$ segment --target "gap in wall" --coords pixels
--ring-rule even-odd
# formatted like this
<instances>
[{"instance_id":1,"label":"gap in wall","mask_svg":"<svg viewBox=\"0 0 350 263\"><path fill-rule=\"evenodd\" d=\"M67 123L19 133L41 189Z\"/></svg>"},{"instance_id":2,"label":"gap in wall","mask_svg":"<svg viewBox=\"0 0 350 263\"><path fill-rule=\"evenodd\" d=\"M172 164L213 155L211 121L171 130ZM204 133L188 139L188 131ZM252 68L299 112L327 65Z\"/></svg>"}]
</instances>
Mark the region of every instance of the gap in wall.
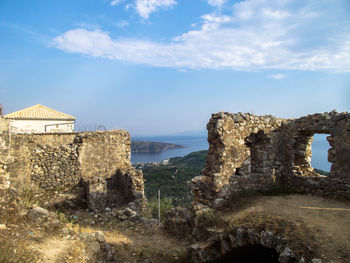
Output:
<instances>
[{"instance_id":1,"label":"gap in wall","mask_svg":"<svg viewBox=\"0 0 350 263\"><path fill-rule=\"evenodd\" d=\"M312 153L311 164L313 168L322 170L326 172L330 172L331 163L328 162L328 151L330 148L330 146L326 138L330 134L316 134L318 133L314 134L313 139L314 139L311 146Z\"/></svg>"}]
</instances>

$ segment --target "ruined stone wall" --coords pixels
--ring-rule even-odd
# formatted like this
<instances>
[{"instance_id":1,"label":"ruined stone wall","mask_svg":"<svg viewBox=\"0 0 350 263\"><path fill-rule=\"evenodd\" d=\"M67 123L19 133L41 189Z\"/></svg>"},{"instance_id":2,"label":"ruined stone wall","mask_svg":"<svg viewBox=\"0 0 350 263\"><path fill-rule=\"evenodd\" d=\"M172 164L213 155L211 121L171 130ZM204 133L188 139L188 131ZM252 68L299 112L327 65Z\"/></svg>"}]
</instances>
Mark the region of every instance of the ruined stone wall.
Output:
<instances>
[{"instance_id":1,"label":"ruined stone wall","mask_svg":"<svg viewBox=\"0 0 350 263\"><path fill-rule=\"evenodd\" d=\"M9 154L10 148L9 144L10 142L10 138L9 121L0 116L0 163L5 164L11 161L8 159L10 158Z\"/></svg>"},{"instance_id":2,"label":"ruined stone wall","mask_svg":"<svg viewBox=\"0 0 350 263\"><path fill-rule=\"evenodd\" d=\"M349 162L350 158L350 113L338 113L334 111L329 113L309 115L298 119L290 123L281 129L281 141L285 146L283 160L285 164L283 172L283 184L293 188L296 190L308 193L315 193L326 196L333 196L343 198L350 198L350 166ZM328 152L328 161L332 164L329 176L321 176L316 173L310 163L311 157L311 142L313 134L328 134L327 139L330 145Z\"/></svg>"},{"instance_id":3,"label":"ruined stone wall","mask_svg":"<svg viewBox=\"0 0 350 263\"><path fill-rule=\"evenodd\" d=\"M34 134L12 134L12 137L18 137L23 139L21 140L27 140L39 145L50 145L50 146L55 148L61 146L67 146L72 143L73 143L75 136L79 133L36 133Z\"/></svg>"},{"instance_id":4,"label":"ruined stone wall","mask_svg":"<svg viewBox=\"0 0 350 263\"><path fill-rule=\"evenodd\" d=\"M201 176L194 178L191 182L191 186L195 200L199 200L204 203L210 200L227 197L233 192L243 189L256 188L266 188L272 184L275 176L275 168L280 164L276 161L276 146L275 139L276 135L274 131L281 126L283 120L270 116L256 116L249 114L233 114L221 112L217 114L213 114L207 126L208 134L209 150L204 170Z\"/></svg>"},{"instance_id":5,"label":"ruined stone wall","mask_svg":"<svg viewBox=\"0 0 350 263\"><path fill-rule=\"evenodd\" d=\"M80 182L85 181L88 188L87 194L92 193L92 197L86 196L91 202L100 202L93 197L97 190L105 198L103 202L113 205L125 204L133 201L143 206L145 200L144 193L142 172L133 169L130 162L130 136L125 130L116 130L105 132L93 132L65 134L11 134L9 130L9 123L0 117L0 154L1 174L9 174L11 183L19 188L29 187L32 183L44 189L66 190L72 187L81 186ZM102 182L106 187L96 187L96 182ZM107 181L117 182L107 187ZM105 190L101 192L100 188Z\"/></svg>"},{"instance_id":6,"label":"ruined stone wall","mask_svg":"<svg viewBox=\"0 0 350 263\"><path fill-rule=\"evenodd\" d=\"M77 185L81 178L89 178L97 176L105 178L109 178L115 174L118 168L123 168L130 167L130 138L127 132L120 130L94 133L93 132L68 134L12 134L9 143L9 154L13 160L9 167L13 179L16 178L22 182L30 182L30 179L41 187L51 189L55 189L63 187Z\"/></svg>"},{"instance_id":7,"label":"ruined stone wall","mask_svg":"<svg viewBox=\"0 0 350 263\"><path fill-rule=\"evenodd\" d=\"M29 185L32 181L44 188L51 189L55 189L69 185L68 182L71 181L70 177L75 178L76 176L68 166L69 162L65 160L60 152L64 151L63 148L69 149L73 141L75 134L10 134L9 141L9 154L11 161L7 167L11 175L11 179L15 185ZM62 180L58 176L60 173L66 180Z\"/></svg>"},{"instance_id":8,"label":"ruined stone wall","mask_svg":"<svg viewBox=\"0 0 350 263\"><path fill-rule=\"evenodd\" d=\"M126 131L120 130L116 130L112 131L91 133L93 132L83 133L79 134L76 139L80 141L81 144L79 150L79 162L81 165L81 169L82 177L87 178L91 178L97 176L105 178L109 178L114 175L117 169L129 168L131 166L130 161L130 136Z\"/></svg>"},{"instance_id":9,"label":"ruined stone wall","mask_svg":"<svg viewBox=\"0 0 350 263\"><path fill-rule=\"evenodd\" d=\"M74 144L67 145L69 146L52 147L48 145L37 145L32 152L30 167L31 180L41 188L50 189L61 189L67 187L77 186L81 179L80 165L78 161L78 146Z\"/></svg>"},{"instance_id":10,"label":"ruined stone wall","mask_svg":"<svg viewBox=\"0 0 350 263\"><path fill-rule=\"evenodd\" d=\"M223 113L213 114L207 126L208 132L209 151L202 176L196 177L191 181L191 187L196 201L215 206L232 197L235 193L247 189L266 189L274 185L289 187L301 192L312 193L346 198L350 196L350 113L339 113L335 112L309 115L298 119L278 119L272 116L254 116L250 114L237 114ZM315 133L330 134L327 138L331 147L328 154L328 159L332 164L330 174L327 178L316 173L311 165L311 142Z\"/></svg>"}]
</instances>

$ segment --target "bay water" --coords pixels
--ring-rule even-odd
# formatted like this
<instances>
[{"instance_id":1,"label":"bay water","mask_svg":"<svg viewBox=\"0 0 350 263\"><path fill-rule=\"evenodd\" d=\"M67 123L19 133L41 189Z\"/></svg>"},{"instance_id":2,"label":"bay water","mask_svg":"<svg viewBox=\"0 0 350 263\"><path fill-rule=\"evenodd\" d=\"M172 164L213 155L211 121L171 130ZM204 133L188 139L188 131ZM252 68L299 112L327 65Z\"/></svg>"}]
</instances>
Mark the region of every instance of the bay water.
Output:
<instances>
[{"instance_id":1,"label":"bay water","mask_svg":"<svg viewBox=\"0 0 350 263\"><path fill-rule=\"evenodd\" d=\"M161 142L176 144L185 146L185 148L171 149L156 153L131 153L131 162L134 163L160 162L166 159L173 157L182 157L194 151L207 150L209 146L207 140L206 136L157 136L152 137L135 137L131 139L137 140ZM314 135L314 140L312 144L312 160L311 162L313 167L326 171L330 171L330 164L327 159L327 152L330 147L325 135L321 134Z\"/></svg>"}]
</instances>

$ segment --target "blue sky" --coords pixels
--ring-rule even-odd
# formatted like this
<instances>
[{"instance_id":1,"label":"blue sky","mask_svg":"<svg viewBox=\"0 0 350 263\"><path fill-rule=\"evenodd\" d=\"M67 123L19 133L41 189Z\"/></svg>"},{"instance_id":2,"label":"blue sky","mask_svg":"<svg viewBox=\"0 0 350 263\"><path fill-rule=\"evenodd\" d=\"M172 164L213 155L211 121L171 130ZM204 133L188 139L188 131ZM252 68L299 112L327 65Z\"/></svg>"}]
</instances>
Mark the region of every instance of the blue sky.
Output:
<instances>
[{"instance_id":1,"label":"blue sky","mask_svg":"<svg viewBox=\"0 0 350 263\"><path fill-rule=\"evenodd\" d=\"M130 131L132 135L155 135L204 130L211 113L222 111L235 112L249 112L260 115L271 114L280 117L298 117L307 114L334 110L349 111L350 107L350 1L346 0L170 0L34 0L30 1L0 0L0 100L6 114L38 103L75 116L78 124L104 125L108 128L122 128Z\"/></svg>"}]
</instances>

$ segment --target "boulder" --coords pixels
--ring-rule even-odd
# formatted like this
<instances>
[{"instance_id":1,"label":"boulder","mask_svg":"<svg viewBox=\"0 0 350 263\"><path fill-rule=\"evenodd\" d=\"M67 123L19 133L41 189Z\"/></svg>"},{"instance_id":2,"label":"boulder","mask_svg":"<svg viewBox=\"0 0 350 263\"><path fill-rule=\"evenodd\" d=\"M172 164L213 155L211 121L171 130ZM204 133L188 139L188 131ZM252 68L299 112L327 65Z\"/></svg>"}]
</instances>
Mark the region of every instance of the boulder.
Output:
<instances>
[{"instance_id":1,"label":"boulder","mask_svg":"<svg viewBox=\"0 0 350 263\"><path fill-rule=\"evenodd\" d=\"M47 210L43 208L39 207L35 207L35 208L30 209L28 213L27 214L27 218L31 221L36 222L40 220L41 221L50 217L50 212Z\"/></svg>"}]
</instances>

